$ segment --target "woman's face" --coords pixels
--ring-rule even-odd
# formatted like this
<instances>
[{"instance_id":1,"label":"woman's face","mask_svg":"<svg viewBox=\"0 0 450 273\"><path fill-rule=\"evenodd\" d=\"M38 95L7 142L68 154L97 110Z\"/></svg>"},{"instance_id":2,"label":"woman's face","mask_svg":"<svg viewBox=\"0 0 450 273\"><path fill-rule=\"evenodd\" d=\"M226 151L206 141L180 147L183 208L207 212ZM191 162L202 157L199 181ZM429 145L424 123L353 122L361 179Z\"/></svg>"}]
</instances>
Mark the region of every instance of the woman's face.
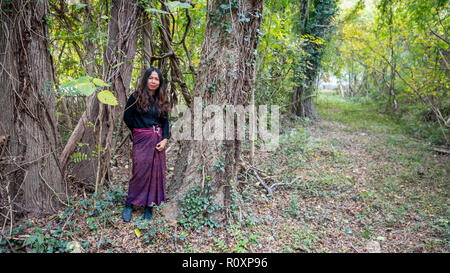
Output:
<instances>
[{"instance_id":1,"label":"woman's face","mask_svg":"<svg viewBox=\"0 0 450 273\"><path fill-rule=\"evenodd\" d=\"M160 82L158 74L156 71L153 71L149 77L147 83L147 85L150 91L153 93L157 90L160 84Z\"/></svg>"}]
</instances>

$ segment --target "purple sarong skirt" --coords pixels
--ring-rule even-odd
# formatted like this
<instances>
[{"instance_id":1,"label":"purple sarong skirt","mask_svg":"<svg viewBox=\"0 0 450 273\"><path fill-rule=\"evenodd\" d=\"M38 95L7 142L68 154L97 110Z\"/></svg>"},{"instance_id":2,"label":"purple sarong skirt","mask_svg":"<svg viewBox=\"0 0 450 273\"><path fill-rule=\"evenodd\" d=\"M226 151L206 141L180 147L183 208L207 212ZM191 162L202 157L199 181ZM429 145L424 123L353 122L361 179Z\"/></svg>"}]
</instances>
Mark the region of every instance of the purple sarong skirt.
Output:
<instances>
[{"instance_id":1,"label":"purple sarong skirt","mask_svg":"<svg viewBox=\"0 0 450 273\"><path fill-rule=\"evenodd\" d=\"M161 202L166 202L166 162L165 149L160 152L156 149L156 144L162 140L162 130L158 125L151 128L133 128L133 150L132 161L133 165L132 173L132 177L129 183L127 202L135 205L150 206L155 205L160 206Z\"/></svg>"}]
</instances>

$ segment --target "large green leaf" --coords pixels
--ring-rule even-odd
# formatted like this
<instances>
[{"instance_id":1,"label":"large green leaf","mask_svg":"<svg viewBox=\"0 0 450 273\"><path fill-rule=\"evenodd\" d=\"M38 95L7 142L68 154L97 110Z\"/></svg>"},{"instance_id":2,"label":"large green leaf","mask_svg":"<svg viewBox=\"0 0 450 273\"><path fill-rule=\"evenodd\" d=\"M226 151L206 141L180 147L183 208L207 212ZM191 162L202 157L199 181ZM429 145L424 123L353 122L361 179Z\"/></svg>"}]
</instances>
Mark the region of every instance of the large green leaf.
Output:
<instances>
[{"instance_id":1,"label":"large green leaf","mask_svg":"<svg viewBox=\"0 0 450 273\"><path fill-rule=\"evenodd\" d=\"M77 84L84 83L90 83L92 79L92 77L88 76L81 76L83 77L79 77L76 81L79 83Z\"/></svg>"},{"instance_id":2,"label":"large green leaf","mask_svg":"<svg viewBox=\"0 0 450 273\"><path fill-rule=\"evenodd\" d=\"M76 79L71 81L67 82L61 85L59 90L67 94L73 95L78 94L77 83Z\"/></svg>"},{"instance_id":3,"label":"large green leaf","mask_svg":"<svg viewBox=\"0 0 450 273\"><path fill-rule=\"evenodd\" d=\"M95 78L91 81L97 86L102 87L107 87L112 85L107 83L106 84L103 80L96 78Z\"/></svg>"},{"instance_id":4,"label":"large green leaf","mask_svg":"<svg viewBox=\"0 0 450 273\"><path fill-rule=\"evenodd\" d=\"M82 82L77 84L77 88L83 96L84 95L89 96L95 92L95 85L88 81L84 81Z\"/></svg>"},{"instance_id":5,"label":"large green leaf","mask_svg":"<svg viewBox=\"0 0 450 273\"><path fill-rule=\"evenodd\" d=\"M104 103L105 104L111 105L113 106L118 105L117 99L116 98L112 92L106 90L98 93L97 96L100 102Z\"/></svg>"},{"instance_id":6,"label":"large green leaf","mask_svg":"<svg viewBox=\"0 0 450 273\"><path fill-rule=\"evenodd\" d=\"M77 83L76 80L72 80L72 81L67 82L61 85L60 88L62 88L62 89L75 87Z\"/></svg>"}]
</instances>

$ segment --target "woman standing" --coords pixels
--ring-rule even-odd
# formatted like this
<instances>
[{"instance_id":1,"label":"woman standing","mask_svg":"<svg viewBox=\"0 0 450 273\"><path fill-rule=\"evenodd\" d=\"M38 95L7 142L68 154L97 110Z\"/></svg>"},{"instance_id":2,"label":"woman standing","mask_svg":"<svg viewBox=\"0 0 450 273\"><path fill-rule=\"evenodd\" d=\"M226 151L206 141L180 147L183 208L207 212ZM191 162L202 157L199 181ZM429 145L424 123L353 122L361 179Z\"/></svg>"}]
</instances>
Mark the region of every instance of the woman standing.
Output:
<instances>
[{"instance_id":1,"label":"woman standing","mask_svg":"<svg viewBox=\"0 0 450 273\"><path fill-rule=\"evenodd\" d=\"M129 98L126 105L124 115L124 121L128 127L132 131L133 141L133 153L132 160L133 164L132 177L129 183L128 194L122 216L124 221L128 222L131 220L133 205L140 205L145 206L144 213L144 219L150 220L152 217L152 206L157 206L166 201L166 164L165 149L169 136L169 129L168 116L170 105L168 101L162 74L157 68L152 67L145 72L141 84L133 94Z\"/></svg>"}]
</instances>

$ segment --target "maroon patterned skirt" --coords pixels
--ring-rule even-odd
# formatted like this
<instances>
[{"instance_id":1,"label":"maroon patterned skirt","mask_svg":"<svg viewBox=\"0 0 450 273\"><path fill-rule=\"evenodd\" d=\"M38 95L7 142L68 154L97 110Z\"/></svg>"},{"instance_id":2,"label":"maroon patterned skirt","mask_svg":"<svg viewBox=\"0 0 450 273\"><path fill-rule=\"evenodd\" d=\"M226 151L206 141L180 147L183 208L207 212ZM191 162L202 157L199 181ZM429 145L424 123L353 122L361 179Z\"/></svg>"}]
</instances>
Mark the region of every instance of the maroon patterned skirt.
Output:
<instances>
[{"instance_id":1,"label":"maroon patterned skirt","mask_svg":"<svg viewBox=\"0 0 450 273\"><path fill-rule=\"evenodd\" d=\"M151 128L133 128L133 150L132 163L133 161L132 177L129 183L127 202L136 205L150 206L155 205L159 206L162 202L166 202L166 162L165 149L160 152L156 149L156 144L162 141L162 130L158 125Z\"/></svg>"}]
</instances>

